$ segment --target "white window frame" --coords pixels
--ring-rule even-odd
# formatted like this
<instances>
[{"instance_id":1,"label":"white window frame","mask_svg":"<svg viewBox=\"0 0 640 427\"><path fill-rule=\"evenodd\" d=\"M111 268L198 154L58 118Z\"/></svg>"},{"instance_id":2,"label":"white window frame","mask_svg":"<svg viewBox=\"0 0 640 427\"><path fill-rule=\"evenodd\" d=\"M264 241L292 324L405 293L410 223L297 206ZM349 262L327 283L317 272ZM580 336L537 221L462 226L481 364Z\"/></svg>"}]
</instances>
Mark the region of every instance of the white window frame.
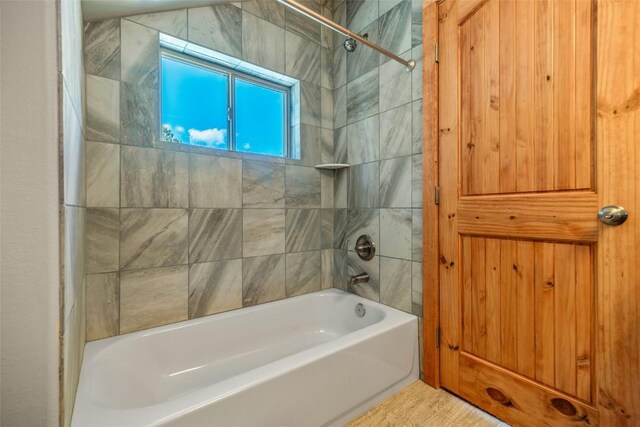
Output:
<instances>
[{"instance_id":1,"label":"white window frame","mask_svg":"<svg viewBox=\"0 0 640 427\"><path fill-rule=\"evenodd\" d=\"M228 109L227 113L228 131L228 145L226 149L199 146L180 142L184 146L192 146L207 149L219 150L251 155L268 156L283 158L289 158L292 153L291 140L291 120L290 116L291 94L291 87L283 85L234 69L200 59L187 54L181 53L165 48L160 48L160 64L163 57L167 58L227 76L228 92ZM235 126L235 84L236 78L272 90L280 92L284 95L283 110L283 155L267 154L237 150ZM159 86L160 139L164 142L170 143L163 139L162 108L162 69L160 65L159 70L160 75Z\"/></svg>"}]
</instances>

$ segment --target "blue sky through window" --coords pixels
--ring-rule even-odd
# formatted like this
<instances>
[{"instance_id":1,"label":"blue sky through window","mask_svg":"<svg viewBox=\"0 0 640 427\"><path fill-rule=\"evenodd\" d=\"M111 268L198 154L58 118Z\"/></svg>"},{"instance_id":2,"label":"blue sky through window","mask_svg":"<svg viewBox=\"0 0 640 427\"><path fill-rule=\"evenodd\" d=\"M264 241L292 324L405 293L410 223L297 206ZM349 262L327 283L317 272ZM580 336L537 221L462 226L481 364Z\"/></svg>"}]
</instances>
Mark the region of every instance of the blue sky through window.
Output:
<instances>
[{"instance_id":1,"label":"blue sky through window","mask_svg":"<svg viewBox=\"0 0 640 427\"><path fill-rule=\"evenodd\" d=\"M182 143L224 149L228 148L228 76L217 72L169 58L162 57L162 119L163 129L169 129L175 139Z\"/></svg>"},{"instance_id":2,"label":"blue sky through window","mask_svg":"<svg viewBox=\"0 0 640 427\"><path fill-rule=\"evenodd\" d=\"M284 156L284 115L285 93L240 79L235 78L235 114L236 150L246 152L278 156Z\"/></svg>"},{"instance_id":3,"label":"blue sky through window","mask_svg":"<svg viewBox=\"0 0 640 427\"><path fill-rule=\"evenodd\" d=\"M222 149L230 149L230 136L234 136L235 151L278 156L285 156L286 118L285 111L287 92L279 90L238 77L231 77L227 74L169 57L162 56L162 115L163 139L173 142ZM234 85L234 135L229 135L228 104L229 77Z\"/></svg>"}]
</instances>

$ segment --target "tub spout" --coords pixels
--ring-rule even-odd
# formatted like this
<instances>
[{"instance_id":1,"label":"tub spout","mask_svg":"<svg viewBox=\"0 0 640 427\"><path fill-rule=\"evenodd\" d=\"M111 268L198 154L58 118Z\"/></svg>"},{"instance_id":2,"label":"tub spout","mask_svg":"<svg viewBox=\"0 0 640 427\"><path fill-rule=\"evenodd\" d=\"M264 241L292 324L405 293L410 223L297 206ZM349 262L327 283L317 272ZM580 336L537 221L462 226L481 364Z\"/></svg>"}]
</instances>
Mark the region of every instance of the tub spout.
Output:
<instances>
[{"instance_id":1,"label":"tub spout","mask_svg":"<svg viewBox=\"0 0 640 427\"><path fill-rule=\"evenodd\" d=\"M353 285L361 283L365 283L369 282L369 274L365 272L359 274L355 275L350 275L349 278L349 282L352 286Z\"/></svg>"}]
</instances>

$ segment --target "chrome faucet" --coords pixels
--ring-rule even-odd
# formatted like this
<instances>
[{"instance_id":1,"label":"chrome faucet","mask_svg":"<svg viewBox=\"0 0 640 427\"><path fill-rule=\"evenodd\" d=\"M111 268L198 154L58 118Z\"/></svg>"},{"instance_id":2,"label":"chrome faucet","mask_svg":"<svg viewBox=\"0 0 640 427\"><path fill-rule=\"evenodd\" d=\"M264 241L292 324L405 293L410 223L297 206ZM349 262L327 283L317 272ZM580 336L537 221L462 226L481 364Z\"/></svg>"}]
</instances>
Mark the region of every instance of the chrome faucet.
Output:
<instances>
[{"instance_id":1,"label":"chrome faucet","mask_svg":"<svg viewBox=\"0 0 640 427\"><path fill-rule=\"evenodd\" d=\"M361 273L356 275L350 275L349 278L349 284L352 285L363 283L368 283L370 278L368 273L364 272Z\"/></svg>"}]
</instances>

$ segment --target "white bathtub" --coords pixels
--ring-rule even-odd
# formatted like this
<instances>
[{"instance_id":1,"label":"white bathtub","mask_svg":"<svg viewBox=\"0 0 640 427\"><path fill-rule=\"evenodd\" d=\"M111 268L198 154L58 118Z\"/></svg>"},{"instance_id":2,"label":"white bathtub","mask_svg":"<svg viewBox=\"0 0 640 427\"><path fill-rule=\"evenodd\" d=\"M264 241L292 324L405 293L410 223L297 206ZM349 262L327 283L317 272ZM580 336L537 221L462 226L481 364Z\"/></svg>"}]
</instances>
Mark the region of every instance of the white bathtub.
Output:
<instances>
[{"instance_id":1,"label":"white bathtub","mask_svg":"<svg viewBox=\"0 0 640 427\"><path fill-rule=\"evenodd\" d=\"M89 343L85 350L72 422L72 427L131 426L219 426L223 427L260 426L340 426L418 378L417 317L338 290L329 290ZM354 311L357 303L365 304L366 314L360 318Z\"/></svg>"}]
</instances>

